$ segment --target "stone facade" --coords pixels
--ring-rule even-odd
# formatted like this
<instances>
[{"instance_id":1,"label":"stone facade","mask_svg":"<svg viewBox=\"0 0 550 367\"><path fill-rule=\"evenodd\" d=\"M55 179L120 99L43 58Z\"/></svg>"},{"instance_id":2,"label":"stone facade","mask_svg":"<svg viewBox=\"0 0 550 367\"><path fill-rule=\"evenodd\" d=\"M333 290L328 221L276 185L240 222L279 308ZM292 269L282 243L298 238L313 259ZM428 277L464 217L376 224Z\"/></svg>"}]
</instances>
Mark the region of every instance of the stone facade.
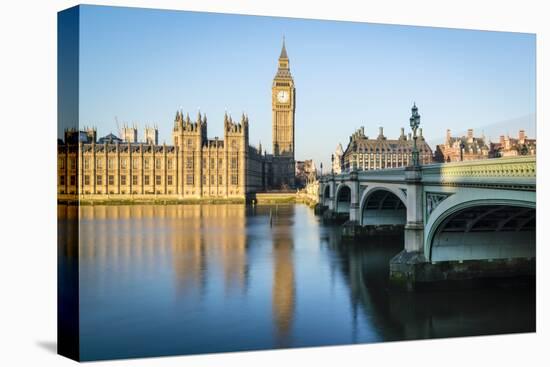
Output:
<instances>
[{"instance_id":1,"label":"stone facade","mask_svg":"<svg viewBox=\"0 0 550 367\"><path fill-rule=\"evenodd\" d=\"M317 170L314 161L311 159L303 161L296 161L296 170L295 174L296 180L296 186L301 188L305 187L309 183L315 181L317 178Z\"/></svg>"},{"instance_id":2,"label":"stone facade","mask_svg":"<svg viewBox=\"0 0 550 367\"><path fill-rule=\"evenodd\" d=\"M536 155L536 139L529 139L526 134L524 130L519 130L518 138L513 138L507 135L508 136L500 135L498 143L490 143L490 150L489 155L491 158L506 157L524 155Z\"/></svg>"},{"instance_id":3,"label":"stone facade","mask_svg":"<svg viewBox=\"0 0 550 367\"><path fill-rule=\"evenodd\" d=\"M84 132L66 131L65 140L58 143L58 194L109 195L164 195L185 198L243 198L252 193L265 189L264 159L257 148L248 145L248 117L243 114L240 122L234 122L230 116L224 116L224 139L207 139L207 117L199 115L193 123L188 116L184 119L182 111L177 111L172 134L174 145L155 145L149 138L147 143L138 143L104 140L103 144L97 144L95 130Z\"/></svg>"},{"instance_id":4,"label":"stone facade","mask_svg":"<svg viewBox=\"0 0 550 367\"><path fill-rule=\"evenodd\" d=\"M401 133L398 139L388 139L384 136L382 127L379 128L379 134L377 138L371 140L364 132L363 126L350 136L350 140L342 158L342 171L347 172L354 170L364 170L362 171L401 167L410 165L411 154L413 147L413 140L410 135L405 136L403 127ZM417 143L419 154L421 164L427 164L432 162L432 150L426 142L422 134L422 129L420 129L420 133L417 139Z\"/></svg>"},{"instance_id":5,"label":"stone facade","mask_svg":"<svg viewBox=\"0 0 550 367\"><path fill-rule=\"evenodd\" d=\"M490 149L484 136L479 137L475 137L473 129L468 129L467 136L455 137L451 136L451 131L448 129L446 134L445 143L437 146L435 156L435 160L438 162L451 162L475 160L488 158Z\"/></svg>"},{"instance_id":6,"label":"stone facade","mask_svg":"<svg viewBox=\"0 0 550 367\"><path fill-rule=\"evenodd\" d=\"M334 174L338 174L342 173L342 163L344 151L342 146L340 142L336 148L336 149L331 158L332 160L332 173Z\"/></svg>"}]
</instances>

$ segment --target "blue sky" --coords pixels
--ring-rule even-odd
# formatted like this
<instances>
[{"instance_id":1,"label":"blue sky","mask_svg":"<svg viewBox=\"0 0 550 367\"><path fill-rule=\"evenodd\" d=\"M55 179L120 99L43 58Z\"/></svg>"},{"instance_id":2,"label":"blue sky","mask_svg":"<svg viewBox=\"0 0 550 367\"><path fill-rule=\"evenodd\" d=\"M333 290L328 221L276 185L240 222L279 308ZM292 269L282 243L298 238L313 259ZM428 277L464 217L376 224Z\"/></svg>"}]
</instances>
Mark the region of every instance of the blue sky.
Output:
<instances>
[{"instance_id":1,"label":"blue sky","mask_svg":"<svg viewBox=\"0 0 550 367\"><path fill-rule=\"evenodd\" d=\"M99 136L117 132L115 115L121 123L138 124L140 139L146 124L158 124L159 140L171 144L171 131L176 110L181 108L194 119L199 108L209 116L208 137L222 136L223 116L225 109L237 118L245 111L250 117L250 143L256 145L260 142L271 152L271 87L284 34L297 91L296 128L296 159L312 158L326 166L338 142L346 146L350 134L362 125L367 135L375 138L381 125L387 137L395 138L401 126L407 128L411 105L415 100L418 105L425 137L433 144L441 142L448 127L457 135L472 127L495 141L500 133L516 135L519 128L525 128L529 136L535 137L535 35L529 34L462 30L238 15L108 7L84 6L81 11L80 46L80 125L97 126Z\"/></svg>"}]
</instances>

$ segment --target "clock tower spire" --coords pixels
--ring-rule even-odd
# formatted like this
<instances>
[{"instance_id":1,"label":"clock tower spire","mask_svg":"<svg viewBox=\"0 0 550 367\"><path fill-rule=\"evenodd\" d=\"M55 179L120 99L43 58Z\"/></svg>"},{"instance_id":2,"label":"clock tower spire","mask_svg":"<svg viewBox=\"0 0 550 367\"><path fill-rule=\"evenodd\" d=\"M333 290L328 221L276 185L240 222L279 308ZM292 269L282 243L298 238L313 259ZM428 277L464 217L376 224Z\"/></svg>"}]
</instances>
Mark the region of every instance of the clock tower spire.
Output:
<instances>
[{"instance_id":1,"label":"clock tower spire","mask_svg":"<svg viewBox=\"0 0 550 367\"><path fill-rule=\"evenodd\" d=\"M275 182L276 186L294 186L295 166L294 168L295 152L295 110L296 94L294 82L290 71L288 54L287 53L284 36L281 52L278 61L278 68L272 84L272 129L273 149L274 157L277 162L274 161ZM278 185L276 181L280 181Z\"/></svg>"}]
</instances>

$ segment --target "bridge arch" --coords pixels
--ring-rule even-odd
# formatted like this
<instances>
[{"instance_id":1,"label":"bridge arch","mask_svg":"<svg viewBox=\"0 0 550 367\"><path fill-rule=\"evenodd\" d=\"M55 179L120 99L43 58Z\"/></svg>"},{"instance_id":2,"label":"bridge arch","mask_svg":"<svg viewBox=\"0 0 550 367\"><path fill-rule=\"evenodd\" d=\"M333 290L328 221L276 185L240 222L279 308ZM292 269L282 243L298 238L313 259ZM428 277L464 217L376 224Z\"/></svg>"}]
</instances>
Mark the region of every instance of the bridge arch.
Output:
<instances>
[{"instance_id":1,"label":"bridge arch","mask_svg":"<svg viewBox=\"0 0 550 367\"><path fill-rule=\"evenodd\" d=\"M535 257L535 242L536 232L535 228L536 212L535 192L476 189L472 189L459 192L442 201L431 214L427 221L424 233L424 251L426 258L432 261L479 260L490 259L523 258Z\"/></svg>"},{"instance_id":2,"label":"bridge arch","mask_svg":"<svg viewBox=\"0 0 550 367\"><path fill-rule=\"evenodd\" d=\"M349 216L351 204L351 187L344 183L340 183L336 189L335 196L335 212L338 214L347 214Z\"/></svg>"},{"instance_id":3,"label":"bridge arch","mask_svg":"<svg viewBox=\"0 0 550 367\"><path fill-rule=\"evenodd\" d=\"M406 210L406 197L403 191L399 187L387 186L368 186L361 195L360 204L360 224L364 226L367 225L405 225L407 216Z\"/></svg>"}]
</instances>

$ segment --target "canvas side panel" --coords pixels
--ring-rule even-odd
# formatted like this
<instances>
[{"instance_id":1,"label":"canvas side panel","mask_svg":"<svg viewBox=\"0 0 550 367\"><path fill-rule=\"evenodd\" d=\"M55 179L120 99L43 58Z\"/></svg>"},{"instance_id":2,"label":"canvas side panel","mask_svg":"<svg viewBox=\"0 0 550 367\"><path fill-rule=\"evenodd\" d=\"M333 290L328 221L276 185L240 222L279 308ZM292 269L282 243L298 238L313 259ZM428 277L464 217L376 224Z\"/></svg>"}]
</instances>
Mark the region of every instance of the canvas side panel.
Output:
<instances>
[{"instance_id":1,"label":"canvas side panel","mask_svg":"<svg viewBox=\"0 0 550 367\"><path fill-rule=\"evenodd\" d=\"M58 353L69 358L76 360L80 360L79 345L79 220L78 191L80 178L78 174L79 162L79 148L78 144L79 136L79 22L80 7L74 7L58 13L58 77L57 81L58 97L57 191L58 229L58 308L57 315Z\"/></svg>"}]
</instances>

